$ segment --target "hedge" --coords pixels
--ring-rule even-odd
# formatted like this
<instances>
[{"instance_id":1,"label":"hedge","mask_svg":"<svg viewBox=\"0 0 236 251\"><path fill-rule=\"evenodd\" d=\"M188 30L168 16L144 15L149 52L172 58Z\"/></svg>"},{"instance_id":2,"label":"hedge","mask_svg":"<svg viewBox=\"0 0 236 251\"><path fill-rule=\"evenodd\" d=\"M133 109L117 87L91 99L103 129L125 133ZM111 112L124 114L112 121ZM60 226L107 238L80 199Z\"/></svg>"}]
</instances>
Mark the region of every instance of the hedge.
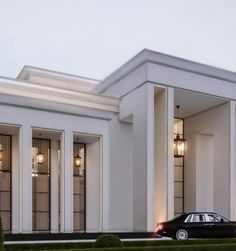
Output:
<instances>
[{"instance_id":1,"label":"hedge","mask_svg":"<svg viewBox=\"0 0 236 251\"><path fill-rule=\"evenodd\" d=\"M101 248L118 247L122 247L123 245L123 244L120 239L117 235L109 234L102 234L102 236L101 234L93 244L93 247L96 248Z\"/></svg>"},{"instance_id":2,"label":"hedge","mask_svg":"<svg viewBox=\"0 0 236 251\"><path fill-rule=\"evenodd\" d=\"M202 245L213 244L222 244L231 243L236 244L236 238L219 238L215 239L190 239L186 241L174 240L161 240L155 241L157 240L145 241L127 241L123 242L123 245L126 247L132 247L137 246L135 247L146 246L167 246L186 245L197 245L204 244Z\"/></svg>"},{"instance_id":3,"label":"hedge","mask_svg":"<svg viewBox=\"0 0 236 251\"><path fill-rule=\"evenodd\" d=\"M130 247L112 248L100 248L80 249L74 249L69 251L121 251L170 251L231 251L236 250L236 244L230 244L220 244L200 245L194 245L174 246L162 246L158 247L156 246L136 247ZM54 250L55 251L66 251L63 249L59 250ZM52 251L54 251L53 250L49 250Z\"/></svg>"},{"instance_id":4,"label":"hedge","mask_svg":"<svg viewBox=\"0 0 236 251\"><path fill-rule=\"evenodd\" d=\"M177 248L177 246L181 246L181 248L187 248L191 246L196 247L194 246L200 247L201 245L201 250L206 250L202 247L214 246L214 248L222 247L222 245L226 247L230 246L232 251L232 247L236 248L236 239L224 239L218 238L220 239L199 239L183 241L171 240L147 241L127 241L123 242L123 248L119 248L118 250L124 250L122 251L131 250L147 250L148 247L151 250L173 250L171 248ZM70 249L74 250L79 249L85 249L90 251L97 250L108 250L106 249L93 249L93 242L79 242L77 243L49 243L27 244L6 244L4 248L8 251L12 251L35 250L58 250L56 251ZM113 247L112 251L117 251ZM162 249L164 248L168 248L170 249ZM195 248L190 250L196 250ZM186 249L180 249L183 250L188 250ZM205 249L208 250L213 250L211 249ZM218 250L223 250L222 248Z\"/></svg>"}]
</instances>

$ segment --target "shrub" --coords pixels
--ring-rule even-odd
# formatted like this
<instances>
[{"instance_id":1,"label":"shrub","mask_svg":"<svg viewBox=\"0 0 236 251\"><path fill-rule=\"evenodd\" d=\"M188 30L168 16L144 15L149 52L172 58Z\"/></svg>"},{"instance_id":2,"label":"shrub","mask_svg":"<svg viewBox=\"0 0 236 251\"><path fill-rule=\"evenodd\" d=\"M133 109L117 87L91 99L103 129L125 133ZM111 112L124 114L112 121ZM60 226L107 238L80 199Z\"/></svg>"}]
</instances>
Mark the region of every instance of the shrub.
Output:
<instances>
[{"instance_id":1,"label":"shrub","mask_svg":"<svg viewBox=\"0 0 236 251\"><path fill-rule=\"evenodd\" d=\"M102 248L117 247L121 247L122 245L122 243L119 237L115 235L111 234L103 234L99 236L96 241L95 241L93 246L96 248Z\"/></svg>"},{"instance_id":2,"label":"shrub","mask_svg":"<svg viewBox=\"0 0 236 251\"><path fill-rule=\"evenodd\" d=\"M0 251L3 251L4 249L4 243L3 245L4 241L4 238L2 225L1 216L0 218Z\"/></svg>"}]
</instances>

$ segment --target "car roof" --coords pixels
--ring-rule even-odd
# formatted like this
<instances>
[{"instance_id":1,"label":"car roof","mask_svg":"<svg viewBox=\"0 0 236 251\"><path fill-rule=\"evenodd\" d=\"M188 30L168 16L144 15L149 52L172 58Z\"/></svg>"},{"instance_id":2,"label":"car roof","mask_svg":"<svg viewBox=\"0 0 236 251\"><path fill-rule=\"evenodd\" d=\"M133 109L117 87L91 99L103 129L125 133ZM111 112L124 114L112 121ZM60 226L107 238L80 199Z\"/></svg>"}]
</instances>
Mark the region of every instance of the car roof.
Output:
<instances>
[{"instance_id":1,"label":"car roof","mask_svg":"<svg viewBox=\"0 0 236 251\"><path fill-rule=\"evenodd\" d=\"M187 212L189 213L184 213L184 215L195 214L217 214L219 213L211 212Z\"/></svg>"}]
</instances>

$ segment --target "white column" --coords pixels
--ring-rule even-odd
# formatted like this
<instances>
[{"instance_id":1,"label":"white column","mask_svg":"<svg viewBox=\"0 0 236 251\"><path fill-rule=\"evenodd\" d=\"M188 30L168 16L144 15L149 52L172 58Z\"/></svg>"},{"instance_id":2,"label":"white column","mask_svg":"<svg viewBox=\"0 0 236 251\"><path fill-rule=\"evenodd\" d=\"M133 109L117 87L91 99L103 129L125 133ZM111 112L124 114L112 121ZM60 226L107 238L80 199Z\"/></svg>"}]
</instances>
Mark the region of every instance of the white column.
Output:
<instances>
[{"instance_id":1,"label":"white column","mask_svg":"<svg viewBox=\"0 0 236 251\"><path fill-rule=\"evenodd\" d=\"M153 202L154 194L154 87L152 84L148 84L147 87L147 120L146 118L147 124L147 231L151 233L154 229L154 200Z\"/></svg>"},{"instance_id":2,"label":"white column","mask_svg":"<svg viewBox=\"0 0 236 251\"><path fill-rule=\"evenodd\" d=\"M68 130L67 129L64 133L64 149L62 149L62 153L64 153L64 174L63 172L64 178L64 191L63 195L64 199L64 231L67 232L73 232L73 135L72 131Z\"/></svg>"},{"instance_id":3,"label":"white column","mask_svg":"<svg viewBox=\"0 0 236 251\"><path fill-rule=\"evenodd\" d=\"M101 143L101 163L102 169L100 169L101 171L101 176L99 177L102 177L100 186L102 187L102 206L101 210L102 216L101 214L102 220L102 231L109 231L109 214L110 206L109 195L110 197L109 188L109 179L110 175L109 168L109 140L108 135L103 135L103 136L100 141Z\"/></svg>"},{"instance_id":4,"label":"white column","mask_svg":"<svg viewBox=\"0 0 236 251\"><path fill-rule=\"evenodd\" d=\"M66 231L65 230L64 221L65 223L65 212L64 210L65 200L64 196L65 192L64 186L65 188L65 182L64 178L65 174L65 162L64 153L65 143L64 141L65 135L64 131L61 135L60 140L60 164L61 162L60 169L60 206L59 204L60 210L60 227L59 231L62 232Z\"/></svg>"},{"instance_id":5,"label":"white column","mask_svg":"<svg viewBox=\"0 0 236 251\"><path fill-rule=\"evenodd\" d=\"M20 154L20 161L21 169L20 167L21 173L20 171L21 177L21 230L23 233L27 233L32 232L32 128L29 126L23 125L25 126L21 127L20 134L21 143Z\"/></svg>"},{"instance_id":6,"label":"white column","mask_svg":"<svg viewBox=\"0 0 236 251\"><path fill-rule=\"evenodd\" d=\"M174 109L174 94L172 88L160 89L162 88L157 88L156 92L155 101L155 142L154 146L155 152L154 157L155 155L154 188L154 224L158 222L164 221L169 219L173 217L174 209L174 180L173 157L173 131Z\"/></svg>"},{"instance_id":7,"label":"white column","mask_svg":"<svg viewBox=\"0 0 236 251\"><path fill-rule=\"evenodd\" d=\"M100 141L90 144L86 144L86 232L101 232L100 213L100 204L101 206L100 200L101 196L99 195L101 194L100 190Z\"/></svg>"},{"instance_id":8,"label":"white column","mask_svg":"<svg viewBox=\"0 0 236 251\"><path fill-rule=\"evenodd\" d=\"M236 109L235 103L234 101L230 101L230 133L230 138L229 136L230 142L230 219L234 221L236 220L236 201L235 196L236 186L235 182L236 178L236 170L235 172L236 165L236 161L235 157L236 151L236 115L235 117Z\"/></svg>"},{"instance_id":9,"label":"white column","mask_svg":"<svg viewBox=\"0 0 236 251\"><path fill-rule=\"evenodd\" d=\"M167 89L167 152L167 181L167 195L168 199L167 204L167 216L168 220L172 218L173 218L174 214L174 160L173 145L174 137L173 133L174 119L174 89L169 87Z\"/></svg>"},{"instance_id":10,"label":"white column","mask_svg":"<svg viewBox=\"0 0 236 251\"><path fill-rule=\"evenodd\" d=\"M19 141L19 135L13 135L12 138L12 232L15 233L19 233L20 231L20 211L21 213L20 206L20 162Z\"/></svg>"},{"instance_id":11,"label":"white column","mask_svg":"<svg viewBox=\"0 0 236 251\"><path fill-rule=\"evenodd\" d=\"M58 227L59 223L58 219L59 219L59 173L58 151L58 141L56 140L51 140L51 178L50 176L51 182L51 190L50 188L51 196L50 194L51 202L51 210L50 214L51 220L51 232L58 232Z\"/></svg>"}]
</instances>

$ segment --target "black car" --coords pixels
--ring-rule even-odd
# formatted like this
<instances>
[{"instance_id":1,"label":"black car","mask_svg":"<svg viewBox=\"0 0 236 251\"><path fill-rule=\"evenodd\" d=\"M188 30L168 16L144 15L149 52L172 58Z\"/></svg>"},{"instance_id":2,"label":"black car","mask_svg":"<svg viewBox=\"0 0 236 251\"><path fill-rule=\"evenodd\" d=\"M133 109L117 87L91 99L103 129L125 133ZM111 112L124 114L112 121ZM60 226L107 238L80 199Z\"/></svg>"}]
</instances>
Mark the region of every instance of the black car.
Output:
<instances>
[{"instance_id":1,"label":"black car","mask_svg":"<svg viewBox=\"0 0 236 251\"><path fill-rule=\"evenodd\" d=\"M179 216L169 221L157 224L155 233L156 237L170 237L174 239L182 240L186 240L189 238L201 238L224 237L236 237L236 222L230 221L224 217L216 213L206 212L201 212L195 213L187 213Z\"/></svg>"}]
</instances>

